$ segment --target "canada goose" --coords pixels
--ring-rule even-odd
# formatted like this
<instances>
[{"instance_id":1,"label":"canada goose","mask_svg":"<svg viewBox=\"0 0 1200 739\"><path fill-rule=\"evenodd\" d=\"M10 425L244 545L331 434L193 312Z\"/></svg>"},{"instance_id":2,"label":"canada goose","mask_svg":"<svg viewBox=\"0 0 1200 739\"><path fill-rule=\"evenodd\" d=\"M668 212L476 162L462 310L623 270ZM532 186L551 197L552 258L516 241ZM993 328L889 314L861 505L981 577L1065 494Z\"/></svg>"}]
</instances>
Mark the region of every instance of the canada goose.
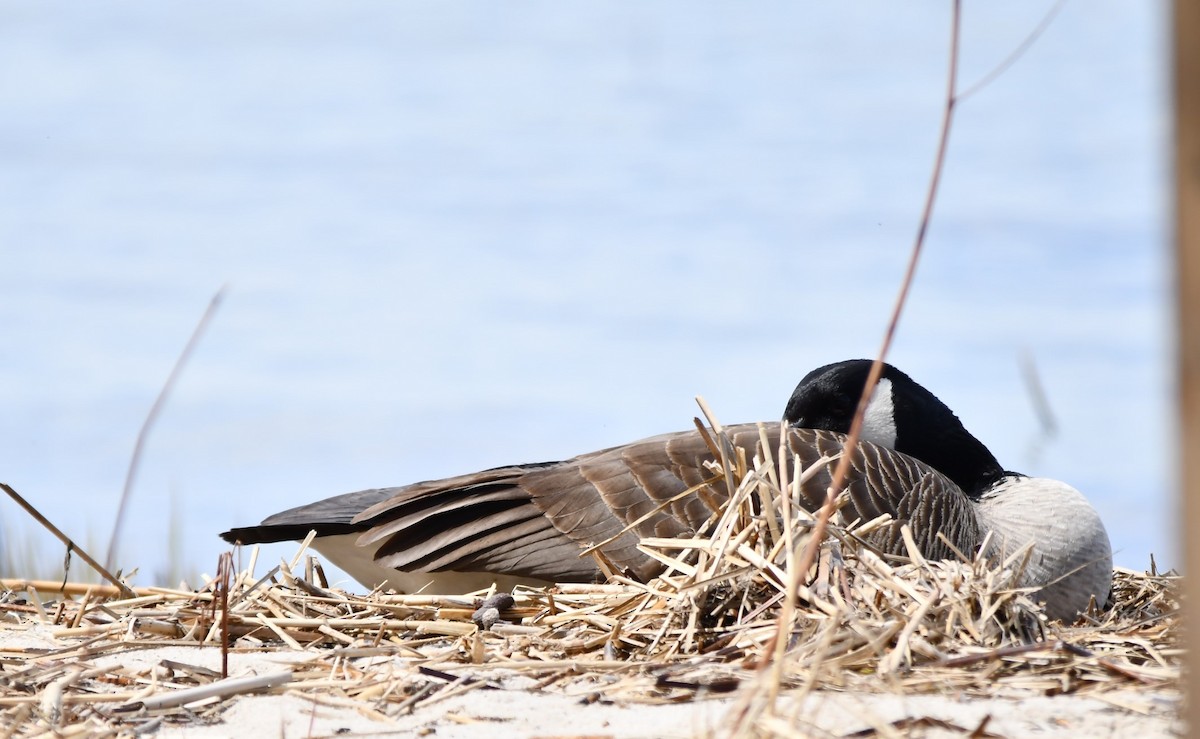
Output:
<instances>
[{"instance_id":1,"label":"canada goose","mask_svg":"<svg viewBox=\"0 0 1200 739\"><path fill-rule=\"evenodd\" d=\"M598 548L610 562L633 577L647 579L660 572L661 565L636 548L640 538L688 535L713 513L698 493L666 502L706 480L709 500L728 498L725 482L704 469L713 456L699 431L661 435L561 461L507 466L440 480L346 494L275 514L256 526L232 529L221 536L230 543L249 544L301 539L315 529L314 548L365 585L413 591L436 580L435 589L476 589L493 583L594 581L602 575L592 557L580 557L581 547L608 541ZM1064 483L1005 472L987 448L967 431L948 407L901 371L886 364L867 408L861 441L848 481L847 520L871 520L886 512L898 522L908 522L921 552L929 559L953 559L955 551L937 537L940 531L957 551L974 554L991 530L991 554L1003 556L1033 542L1033 550L1021 585L1037 588L1051 618L1072 618L1086 607L1091 596L1104 605L1111 585L1111 546L1099 515L1080 493ZM821 459L838 454L867 378L871 360L851 360L820 367L802 379L786 405L787 445L804 466L824 465L801 492L813 509L822 502L835 464ZM760 442L758 424L726 426L729 440L752 456ZM897 524L872 533L871 542L886 552L905 553ZM778 448L780 423L765 424L768 443Z\"/></svg>"}]
</instances>

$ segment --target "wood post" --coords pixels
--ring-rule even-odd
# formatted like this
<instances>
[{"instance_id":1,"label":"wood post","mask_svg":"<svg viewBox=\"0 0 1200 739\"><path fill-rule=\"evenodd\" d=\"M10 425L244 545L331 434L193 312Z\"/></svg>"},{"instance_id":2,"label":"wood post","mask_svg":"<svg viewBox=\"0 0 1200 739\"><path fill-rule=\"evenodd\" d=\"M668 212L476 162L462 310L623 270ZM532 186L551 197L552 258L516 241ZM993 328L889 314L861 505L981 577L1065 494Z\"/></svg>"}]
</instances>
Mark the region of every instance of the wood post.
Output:
<instances>
[{"instance_id":1,"label":"wood post","mask_svg":"<svg viewBox=\"0 0 1200 739\"><path fill-rule=\"evenodd\" d=\"M1180 440L1179 444L1181 524L1176 534L1184 550L1185 583L1188 594L1186 620L1187 671L1186 700L1189 735L1197 737L1200 724L1200 663L1197 647L1200 643L1200 544L1200 3L1193 0L1174 0L1172 20L1173 58L1175 213L1174 224L1177 290L1177 379Z\"/></svg>"}]
</instances>

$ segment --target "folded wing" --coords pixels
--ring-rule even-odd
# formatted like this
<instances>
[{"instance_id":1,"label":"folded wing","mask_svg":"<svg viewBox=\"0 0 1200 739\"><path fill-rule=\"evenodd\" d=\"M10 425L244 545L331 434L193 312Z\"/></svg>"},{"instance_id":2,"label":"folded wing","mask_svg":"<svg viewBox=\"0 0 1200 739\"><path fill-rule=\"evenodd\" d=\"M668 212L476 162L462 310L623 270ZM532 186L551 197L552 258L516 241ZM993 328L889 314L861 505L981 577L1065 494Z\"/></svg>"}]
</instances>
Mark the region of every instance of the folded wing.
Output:
<instances>
[{"instance_id":1,"label":"folded wing","mask_svg":"<svg viewBox=\"0 0 1200 739\"><path fill-rule=\"evenodd\" d=\"M452 478L362 494L372 504L349 521L363 547L375 547L378 564L412 572L489 572L554 581L585 581L599 578L599 570L590 557L580 557L581 548L596 545L611 564L635 577L647 580L659 571L658 563L637 549L639 538L686 536L699 528L730 495L725 479L706 440L696 431L662 435L559 462L504 467ZM937 537L940 531L954 547L970 555L979 543L979 531L973 505L955 484L922 462L882 447L862 442L851 464L844 517L867 521L887 512L898 522L909 522L921 551L929 558L951 558L954 551ZM818 469L801 490L802 505L813 511L824 499L844 437L831 431L788 429L786 446L804 468L817 464ZM744 448L752 460L761 442L758 425L746 424L725 429L732 446ZM872 543L886 551L904 554L898 523L871 534ZM773 456L778 456L780 427L768 424L764 431Z\"/></svg>"}]
</instances>

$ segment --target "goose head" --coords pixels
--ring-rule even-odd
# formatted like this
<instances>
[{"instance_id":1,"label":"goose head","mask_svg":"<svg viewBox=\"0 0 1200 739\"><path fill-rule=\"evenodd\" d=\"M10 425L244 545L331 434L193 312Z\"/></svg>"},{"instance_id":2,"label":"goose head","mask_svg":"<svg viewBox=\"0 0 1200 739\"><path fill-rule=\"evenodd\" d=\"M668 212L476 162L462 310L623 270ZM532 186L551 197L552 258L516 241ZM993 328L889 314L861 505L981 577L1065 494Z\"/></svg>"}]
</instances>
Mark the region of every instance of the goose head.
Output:
<instances>
[{"instance_id":1,"label":"goose head","mask_svg":"<svg viewBox=\"0 0 1200 739\"><path fill-rule=\"evenodd\" d=\"M892 365L884 364L880 380L871 392L860 438L916 458L942 473L963 492L971 505L956 515L974 518L980 533L993 532L986 555L1000 560L1032 544L1019 584L1037 589L1036 595L1046 603L1049 617L1072 620L1094 598L1103 606L1108 599L1112 578L1112 553L1110 540L1097 512L1081 493L1063 482L1006 472L985 445L969 433L952 411L933 394ZM820 367L804 377L789 400L783 417L791 426L848 433L872 363L868 360L849 360ZM911 520L910 525L939 528L958 525L960 521L942 520Z\"/></svg>"},{"instance_id":2,"label":"goose head","mask_svg":"<svg viewBox=\"0 0 1200 739\"><path fill-rule=\"evenodd\" d=\"M864 417L861 439L892 449L924 462L951 479L971 498L977 499L1004 477L1005 471L985 445L968 432L956 415L932 393L895 367L885 362L880 380L872 392ZM872 364L872 360L858 359L834 363L816 369L806 375L797 386L785 409L784 418L792 427L822 429L842 433L848 433Z\"/></svg>"}]
</instances>

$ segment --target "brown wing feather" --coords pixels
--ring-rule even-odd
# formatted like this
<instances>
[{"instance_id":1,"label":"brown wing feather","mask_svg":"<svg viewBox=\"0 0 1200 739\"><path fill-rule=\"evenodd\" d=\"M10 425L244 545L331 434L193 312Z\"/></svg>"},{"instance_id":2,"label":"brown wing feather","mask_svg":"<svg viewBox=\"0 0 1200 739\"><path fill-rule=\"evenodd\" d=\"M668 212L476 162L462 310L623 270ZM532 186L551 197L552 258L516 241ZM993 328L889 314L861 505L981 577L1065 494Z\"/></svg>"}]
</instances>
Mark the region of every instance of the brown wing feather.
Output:
<instances>
[{"instance_id":1,"label":"brown wing feather","mask_svg":"<svg viewBox=\"0 0 1200 739\"><path fill-rule=\"evenodd\" d=\"M974 507L959 487L947 477L917 459L868 442L860 442L846 479L847 503L842 512L847 521L868 521L888 513L894 522L869 535L868 540L882 551L895 554L906 554L900 531L901 524L909 524L916 543L925 557L932 559L948 559L955 553L939 539L939 531L963 553L972 553L978 545L979 531ZM831 432L805 429L791 429L788 433L788 445L804 467L819 463L822 457L832 457L842 450L844 435ZM836 461L821 464L822 469L802 488L802 494L814 509L822 503L836 467Z\"/></svg>"},{"instance_id":2,"label":"brown wing feather","mask_svg":"<svg viewBox=\"0 0 1200 739\"><path fill-rule=\"evenodd\" d=\"M698 432L685 432L657 437L582 456L559 467L528 473L519 484L557 528L585 547L612 540L599 548L610 561L640 577L646 578L658 572L658 564L635 548L640 537L675 537L696 531L714 512L704 499L720 504L730 496L723 474L708 465L715 458ZM953 552L936 537L940 530L963 552L971 553L980 539L974 512L966 496L949 479L915 459L869 443L862 443L850 467L845 515L848 520L871 520L887 512L897 522L871 535L872 543L888 552L904 554L899 524L910 521L918 547L930 558L949 558ZM824 500L836 463L828 460L841 453L844 435L821 430L789 429L788 448L804 469L816 464L821 468L800 488L805 507L815 510ZM745 449L749 460L759 451L760 435L757 424L730 426L725 431L733 446ZM764 431L773 456L778 455L779 425L768 425ZM675 499L689 488L702 488L703 493Z\"/></svg>"},{"instance_id":3,"label":"brown wing feather","mask_svg":"<svg viewBox=\"0 0 1200 739\"><path fill-rule=\"evenodd\" d=\"M590 558L581 558L579 545L559 531L533 503L519 484L525 475L565 463L545 463L500 468L397 488L392 496L364 510L352 519L356 526L369 527L358 539L359 546L377 547L375 558L380 565L408 572L486 572L555 581L590 581L599 577L599 570Z\"/></svg>"},{"instance_id":4,"label":"brown wing feather","mask_svg":"<svg viewBox=\"0 0 1200 739\"><path fill-rule=\"evenodd\" d=\"M410 572L479 571L563 581L596 579L600 572L590 558L579 558L581 547L597 545L610 562L644 580L660 571L657 563L637 549L639 538L687 536L701 526L730 495L724 478L701 434L694 431L663 435L560 462L507 467L395 489L396 494L355 516L353 524L372 527L359 538L362 545L378 544L378 562ZM917 460L864 442L852 462L844 516L868 521L886 512L899 522L911 521L915 539L927 558L947 558L953 553L936 538L940 529L961 551L971 553L978 544L978 526L969 500L951 481ZM823 502L835 464L825 459L841 453L844 436L832 432L790 428L786 446L805 468L815 464L821 468L801 489L804 505L813 510ZM728 439L752 460L761 442L757 424L727 427ZM888 552L904 553L898 523L872 534L873 543ZM764 431L773 456L778 454L780 426L768 423Z\"/></svg>"}]
</instances>

